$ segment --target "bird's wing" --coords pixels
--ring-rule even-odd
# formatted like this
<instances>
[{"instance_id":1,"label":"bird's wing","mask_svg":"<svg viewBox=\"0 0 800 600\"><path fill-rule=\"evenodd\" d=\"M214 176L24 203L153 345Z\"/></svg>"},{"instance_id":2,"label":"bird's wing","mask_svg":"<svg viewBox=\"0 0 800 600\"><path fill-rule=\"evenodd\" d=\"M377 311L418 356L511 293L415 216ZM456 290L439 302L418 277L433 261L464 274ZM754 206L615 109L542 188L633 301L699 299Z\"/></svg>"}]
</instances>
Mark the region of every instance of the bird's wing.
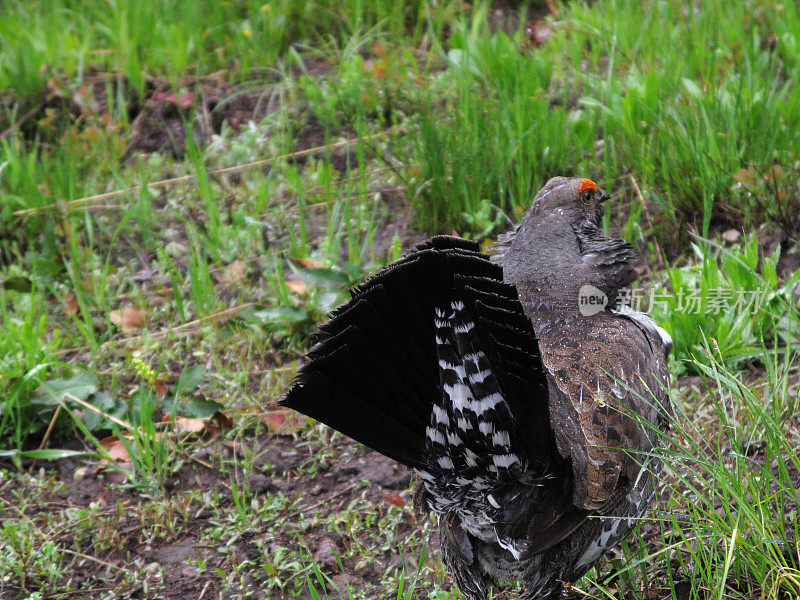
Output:
<instances>
[{"instance_id":1,"label":"bird's wing","mask_svg":"<svg viewBox=\"0 0 800 600\"><path fill-rule=\"evenodd\" d=\"M661 406L667 407L669 403L664 388L666 365L663 349L630 320L608 313L601 313L570 324L570 335L554 335L542 345L545 364L552 376L550 402L552 424L560 454L571 458L574 485L572 502L576 506L602 513L616 503L618 493L637 477L653 446Z\"/></svg>"}]
</instances>

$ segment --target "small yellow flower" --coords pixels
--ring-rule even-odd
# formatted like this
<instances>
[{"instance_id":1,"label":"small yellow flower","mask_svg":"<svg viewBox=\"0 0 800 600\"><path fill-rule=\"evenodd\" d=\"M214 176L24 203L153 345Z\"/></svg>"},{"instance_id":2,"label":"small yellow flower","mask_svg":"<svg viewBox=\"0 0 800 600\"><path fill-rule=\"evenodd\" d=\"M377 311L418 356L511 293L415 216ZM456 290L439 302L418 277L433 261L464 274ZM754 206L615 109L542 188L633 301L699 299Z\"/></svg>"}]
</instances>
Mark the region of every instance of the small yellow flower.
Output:
<instances>
[{"instance_id":1,"label":"small yellow flower","mask_svg":"<svg viewBox=\"0 0 800 600\"><path fill-rule=\"evenodd\" d=\"M132 357L131 362L134 369L142 379L152 386L156 381L156 372L144 362L144 361L137 357Z\"/></svg>"}]
</instances>

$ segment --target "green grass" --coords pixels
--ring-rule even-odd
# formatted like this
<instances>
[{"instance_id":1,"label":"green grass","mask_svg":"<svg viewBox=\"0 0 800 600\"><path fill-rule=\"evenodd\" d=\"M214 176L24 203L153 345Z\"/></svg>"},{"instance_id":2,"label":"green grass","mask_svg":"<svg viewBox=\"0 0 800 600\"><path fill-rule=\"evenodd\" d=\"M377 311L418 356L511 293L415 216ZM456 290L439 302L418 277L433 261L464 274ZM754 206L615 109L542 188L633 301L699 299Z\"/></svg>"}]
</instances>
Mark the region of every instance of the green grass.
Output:
<instances>
[{"instance_id":1,"label":"green grass","mask_svg":"<svg viewBox=\"0 0 800 600\"><path fill-rule=\"evenodd\" d=\"M653 286L642 297L642 307L664 326L674 340L673 357L678 364L673 365L673 372L683 372L683 368L703 363L707 355L704 349L711 343L717 355L728 365L742 367L749 362L762 360L765 353L776 352L790 355L800 340L800 314L793 294L800 278L800 270L784 281L779 281L776 270L780 252L779 248L771 255L760 255L757 237L753 237L730 249L704 240L692 246L694 256L688 265L673 267L665 273L665 287Z\"/></svg>"},{"instance_id":2,"label":"green grass","mask_svg":"<svg viewBox=\"0 0 800 600\"><path fill-rule=\"evenodd\" d=\"M797 593L796 508L798 274L782 270L797 254L800 134L800 11L797 2L575 1L559 5L557 17L535 2L523 5L511 29L497 29L496 10L509 14L507 3L413 2L153 2L4 2L0 37L0 457L14 468L1 471L0 587L27 599L79 593L75 568L108 570L101 584L121 596L142 585L154 597L166 593L141 554L129 553L126 575L101 564L120 543L116 526L122 518L130 548L190 539L201 549L188 562L223 595L399 597L457 598L435 553L420 559L431 525L411 522L410 509L375 499L361 483L349 491L341 511L325 513L302 491L250 487L261 476L276 478L262 457L274 441L261 419L282 395L318 323L348 296L348 288L402 252L420 234L451 231L483 241L516 222L541 184L554 174L590 176L613 194L608 224L641 247L648 269L638 292L656 295L651 312L675 339L676 418L663 442L667 458L663 481L669 509L652 517L655 539L631 538L622 556L601 566L579 586L588 597L606 598L622 585L636 598L652 587L680 599L676 584L690 581L690 598L778 597ZM65 484L41 461L83 455L88 472L105 456L99 440L112 433L127 443L123 482L108 487L128 504L62 509L52 499ZM307 423L292 439L298 478L313 478L358 451L322 426ZM197 459L211 464L221 486L196 493L168 488ZM337 547L352 581L333 580L336 568L313 560L320 533L351 541ZM233 427L195 437L174 434L175 418L212 418L220 409ZM541 47L529 43L524 23L532 18L552 35ZM141 150L141 136L168 131L160 151ZM719 235L731 227L744 233L736 244L723 243ZM162 99L171 92L191 99L185 107Z\"/></svg>"},{"instance_id":3,"label":"green grass","mask_svg":"<svg viewBox=\"0 0 800 600\"><path fill-rule=\"evenodd\" d=\"M644 543L641 537L632 536L625 545L626 565L615 575L623 578L635 598L648 598L638 590L657 590L666 597L713 598L790 597L800 593L797 547L799 524L796 516L799 497L796 484L800 469L797 453L798 431L794 416L798 408L796 393L788 383L796 369L794 359L771 359L767 379L757 386L748 385L743 378L725 367L717 352L707 347L703 362L693 363L712 393L705 395L684 386L674 398L675 412L669 432L660 434L665 471L659 476L663 510L656 510L650 522L655 526L655 535ZM677 583L686 586L679 593Z\"/></svg>"},{"instance_id":4,"label":"green grass","mask_svg":"<svg viewBox=\"0 0 800 600\"><path fill-rule=\"evenodd\" d=\"M83 3L70 0L59 0L55 2L10 2L5 5L0 34L4 50L0 65L0 88L11 91L24 107L35 101L53 77L79 82L96 71L118 75L134 91L133 103L144 99L148 78L163 76L175 86L186 78L231 68L248 76L275 62L295 45L346 39L359 31L380 25L381 31L388 39L417 41L429 27L429 20L438 21L455 3L446 2L437 7L420 2L400 3L381 0L366 2L361 0L296 2L290 0L200 3L188 5L168 0L151 3L133 3L121 1Z\"/></svg>"},{"instance_id":5,"label":"green grass","mask_svg":"<svg viewBox=\"0 0 800 600\"><path fill-rule=\"evenodd\" d=\"M487 11L477 8L471 19L458 21L445 51L449 67L420 117L415 147L420 173L413 186L419 219L429 227L444 229L486 201L504 210L524 204L548 178L557 174L582 174L602 180L611 189L633 174L670 229L688 222L706 236L712 219L733 215L732 223L758 224L775 208L769 194L743 195L737 191L735 176L740 169L752 168L763 173L776 164L793 172L783 189L792 199L797 197L795 162L800 151L800 125L795 107L799 97L797 60L784 58L797 41L797 15L789 5L711 2L694 12L680 2L632 2L617 0L590 7L576 1L563 6L558 19L549 22L553 38L540 48L524 49L524 31L487 33ZM751 211L753 200L766 210ZM659 231L662 240L669 238L669 231Z\"/></svg>"}]
</instances>

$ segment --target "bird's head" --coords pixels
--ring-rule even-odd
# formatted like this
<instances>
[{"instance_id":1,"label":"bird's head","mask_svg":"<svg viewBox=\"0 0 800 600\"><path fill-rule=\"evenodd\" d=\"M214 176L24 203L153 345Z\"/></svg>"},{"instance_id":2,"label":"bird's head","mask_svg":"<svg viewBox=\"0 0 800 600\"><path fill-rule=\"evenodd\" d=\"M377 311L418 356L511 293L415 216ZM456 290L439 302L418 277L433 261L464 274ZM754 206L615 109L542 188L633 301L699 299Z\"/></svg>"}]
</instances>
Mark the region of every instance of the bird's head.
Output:
<instances>
[{"instance_id":1,"label":"bird's head","mask_svg":"<svg viewBox=\"0 0 800 600\"><path fill-rule=\"evenodd\" d=\"M610 199L610 195L603 189L598 187L594 181L584 178L555 177L550 179L535 197L530 210L526 215L525 220L538 220L546 216L555 215L565 220L574 227L599 226L604 214L603 203Z\"/></svg>"},{"instance_id":2,"label":"bird's head","mask_svg":"<svg viewBox=\"0 0 800 600\"><path fill-rule=\"evenodd\" d=\"M601 291L612 301L616 298L618 290L629 285L637 277L633 264L636 256L631 246L623 240L606 236L601 226L605 204L610 195L590 179L580 178L555 177L549 180L536 195L531 206L517 229L503 240L496 261L503 266L505 279L516 286L522 293L523 303L530 301L532 307L539 298L554 306L576 307L581 289L588 284Z\"/></svg>"}]
</instances>

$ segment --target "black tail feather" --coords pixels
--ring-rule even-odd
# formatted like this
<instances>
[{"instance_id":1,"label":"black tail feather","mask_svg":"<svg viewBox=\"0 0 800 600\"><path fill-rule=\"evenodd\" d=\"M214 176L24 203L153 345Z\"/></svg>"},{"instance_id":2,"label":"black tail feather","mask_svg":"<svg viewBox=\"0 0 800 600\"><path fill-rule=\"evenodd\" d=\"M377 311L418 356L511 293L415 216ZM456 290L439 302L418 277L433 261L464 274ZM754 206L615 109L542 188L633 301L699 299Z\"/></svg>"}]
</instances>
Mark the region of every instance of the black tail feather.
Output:
<instances>
[{"instance_id":1,"label":"black tail feather","mask_svg":"<svg viewBox=\"0 0 800 600\"><path fill-rule=\"evenodd\" d=\"M438 235L352 291L353 300L333 312L329 321L320 327L316 343L282 404L315 418L395 460L412 467L424 468L431 457L426 454L426 427L430 424L433 405L442 401L439 360L437 356L435 310L450 307L453 302L465 302L465 315L477 324L478 337L460 336L454 340L461 355L480 350L485 353L512 414L503 416L504 426L522 425L523 437L530 437L531 457L545 459L546 450L535 448L547 434L547 389L535 336L512 287L502 282L502 268L491 263L474 242Z\"/></svg>"},{"instance_id":2,"label":"black tail feather","mask_svg":"<svg viewBox=\"0 0 800 600\"><path fill-rule=\"evenodd\" d=\"M349 346L342 346L328 354L318 357L301 374L296 385L281 404L308 415L377 450L395 460L412 467L423 466L422 455L424 440L417 432L422 425L413 417L410 411L402 412L403 405L395 392L373 378L373 374L361 367L363 357L355 354Z\"/></svg>"}]
</instances>

